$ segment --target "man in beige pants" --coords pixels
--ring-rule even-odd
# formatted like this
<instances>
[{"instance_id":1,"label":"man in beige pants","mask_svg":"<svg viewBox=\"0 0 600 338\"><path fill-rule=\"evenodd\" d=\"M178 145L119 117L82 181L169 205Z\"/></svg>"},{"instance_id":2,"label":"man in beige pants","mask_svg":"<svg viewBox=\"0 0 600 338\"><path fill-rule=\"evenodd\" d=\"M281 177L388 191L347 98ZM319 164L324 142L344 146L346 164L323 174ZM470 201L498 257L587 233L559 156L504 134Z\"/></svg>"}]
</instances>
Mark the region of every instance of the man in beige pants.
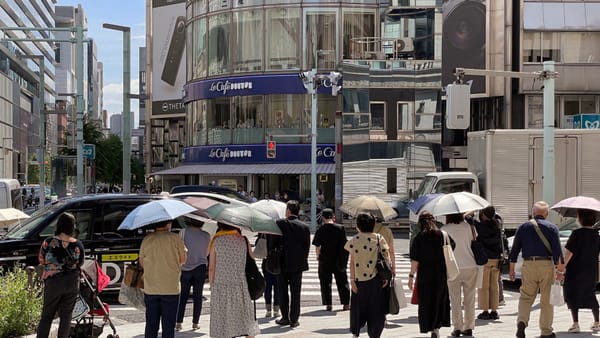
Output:
<instances>
[{"instance_id":1,"label":"man in beige pants","mask_svg":"<svg viewBox=\"0 0 600 338\"><path fill-rule=\"evenodd\" d=\"M521 284L517 321L516 338L525 338L525 329L528 325L531 309L539 288L541 294L540 303L541 312L539 322L541 333L540 338L555 338L552 327L553 319L553 307L549 302L551 287L555 278L560 278L558 271L563 272L564 267L557 226L547 220L549 206L544 200L534 203L532 210L533 219L524 223L517 229L510 254L510 266L509 275L511 280L515 280L515 265L519 252L522 252L524 261L521 273L522 286Z\"/></svg>"}]
</instances>

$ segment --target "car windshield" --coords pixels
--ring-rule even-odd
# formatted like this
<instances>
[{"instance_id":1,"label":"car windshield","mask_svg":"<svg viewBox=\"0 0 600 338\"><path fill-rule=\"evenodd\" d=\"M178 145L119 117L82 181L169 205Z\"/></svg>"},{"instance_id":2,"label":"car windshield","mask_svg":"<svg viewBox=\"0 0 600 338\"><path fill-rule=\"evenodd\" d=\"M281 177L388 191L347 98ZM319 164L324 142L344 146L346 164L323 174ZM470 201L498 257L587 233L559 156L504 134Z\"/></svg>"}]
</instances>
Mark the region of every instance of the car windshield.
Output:
<instances>
[{"instance_id":1,"label":"car windshield","mask_svg":"<svg viewBox=\"0 0 600 338\"><path fill-rule=\"evenodd\" d=\"M39 209L31 215L32 216L21 224L14 227L6 233L3 239L22 239L27 237L27 235L49 216L56 212L56 211L60 209L60 205L64 202L58 202L47 205Z\"/></svg>"},{"instance_id":2,"label":"car windshield","mask_svg":"<svg viewBox=\"0 0 600 338\"><path fill-rule=\"evenodd\" d=\"M417 198L426 194L432 192L432 189L435 184L437 178L433 176L427 176L421 183L415 193L414 199L418 199Z\"/></svg>"}]
</instances>

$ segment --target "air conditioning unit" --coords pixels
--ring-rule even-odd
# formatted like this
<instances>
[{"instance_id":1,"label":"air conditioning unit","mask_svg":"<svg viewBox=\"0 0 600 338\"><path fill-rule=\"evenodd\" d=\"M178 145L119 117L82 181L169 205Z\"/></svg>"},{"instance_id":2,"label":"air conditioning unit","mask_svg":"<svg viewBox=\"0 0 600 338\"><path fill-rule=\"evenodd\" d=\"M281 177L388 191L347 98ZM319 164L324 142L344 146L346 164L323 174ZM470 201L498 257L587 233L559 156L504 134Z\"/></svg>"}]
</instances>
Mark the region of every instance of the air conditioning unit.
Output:
<instances>
[{"instance_id":1,"label":"air conditioning unit","mask_svg":"<svg viewBox=\"0 0 600 338\"><path fill-rule=\"evenodd\" d=\"M412 38L400 38L395 40L396 52L397 53L403 53L414 52L414 42Z\"/></svg>"}]
</instances>

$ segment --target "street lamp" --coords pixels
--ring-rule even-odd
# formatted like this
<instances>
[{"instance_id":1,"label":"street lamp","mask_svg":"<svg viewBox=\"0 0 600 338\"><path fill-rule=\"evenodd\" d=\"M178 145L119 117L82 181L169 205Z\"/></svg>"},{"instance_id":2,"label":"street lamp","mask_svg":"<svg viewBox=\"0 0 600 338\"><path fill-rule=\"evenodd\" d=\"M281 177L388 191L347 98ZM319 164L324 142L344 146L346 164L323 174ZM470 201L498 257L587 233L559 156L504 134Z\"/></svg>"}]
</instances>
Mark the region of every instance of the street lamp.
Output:
<instances>
[{"instance_id":1,"label":"street lamp","mask_svg":"<svg viewBox=\"0 0 600 338\"><path fill-rule=\"evenodd\" d=\"M123 127L122 131L123 143L123 192L127 194L130 193L131 173L130 161L131 153L131 133L130 90L130 27L106 23L104 23L103 28L115 30L123 32L123 108L122 121Z\"/></svg>"},{"instance_id":2,"label":"street lamp","mask_svg":"<svg viewBox=\"0 0 600 338\"><path fill-rule=\"evenodd\" d=\"M39 101L39 107L38 111L39 119L39 137L40 141L38 159L40 167L40 200L43 206L45 202L45 161L46 143L45 116L44 112L45 100L45 57L42 55L20 55L20 59L33 59L39 61L39 87L38 91ZM28 165L28 159L26 159L26 169Z\"/></svg>"}]
</instances>

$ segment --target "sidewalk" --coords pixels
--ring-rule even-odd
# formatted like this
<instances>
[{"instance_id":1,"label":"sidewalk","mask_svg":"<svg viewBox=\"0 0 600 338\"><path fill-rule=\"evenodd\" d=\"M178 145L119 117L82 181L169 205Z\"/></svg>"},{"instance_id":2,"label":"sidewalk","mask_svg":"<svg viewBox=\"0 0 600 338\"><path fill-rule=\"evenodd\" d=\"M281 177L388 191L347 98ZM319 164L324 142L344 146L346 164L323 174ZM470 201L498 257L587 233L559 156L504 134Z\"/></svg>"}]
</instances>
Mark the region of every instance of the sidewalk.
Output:
<instances>
[{"instance_id":1,"label":"sidewalk","mask_svg":"<svg viewBox=\"0 0 600 338\"><path fill-rule=\"evenodd\" d=\"M301 326L293 329L278 326L272 318L262 318L263 310L257 309L258 320L262 333L257 337L279 337L283 338L310 337L351 337L349 330L349 311L340 311L341 306L334 306L334 312L326 312L322 306L303 307L299 321ZM507 305L499 309L500 320L494 321L488 321L476 320L476 326L474 330L474 337L490 337L507 338L515 336L518 299L518 294L507 300ZM417 313L417 306L409 304L407 308L401 309L398 315L388 316L388 324L382 333L382 338L415 337L430 337L430 334L423 334L419 333ZM565 305L555 309L554 328L557 337L581 338L588 337L600 337L600 333L595 335L589 330L593 318L590 310L580 310L580 325L583 332L578 334L568 333L567 331L571 324L570 314ZM191 317L185 317L184 322L184 330L176 333L175 337L208 337L210 316L203 313L200 320L200 330L191 331ZM122 338L142 338L144 334L144 323L128 324L121 325L113 320L117 330L117 334ZM539 303L536 303L532 311L530 325L526 330L527 337L539 337L540 333L538 326L539 314ZM441 328L440 333L441 337L450 337L451 328ZM112 332L108 325L104 327L103 337ZM361 337L367 337L366 328L362 328Z\"/></svg>"}]
</instances>

